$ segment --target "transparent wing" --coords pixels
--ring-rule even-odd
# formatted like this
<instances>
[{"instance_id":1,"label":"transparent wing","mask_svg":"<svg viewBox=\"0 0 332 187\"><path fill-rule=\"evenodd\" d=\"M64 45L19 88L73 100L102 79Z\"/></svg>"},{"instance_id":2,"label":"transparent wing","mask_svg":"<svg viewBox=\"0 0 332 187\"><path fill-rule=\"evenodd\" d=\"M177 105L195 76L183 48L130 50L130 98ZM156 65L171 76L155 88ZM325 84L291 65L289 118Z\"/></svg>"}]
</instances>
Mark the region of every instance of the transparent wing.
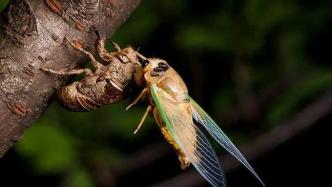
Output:
<instances>
[{"instance_id":1,"label":"transparent wing","mask_svg":"<svg viewBox=\"0 0 332 187\"><path fill-rule=\"evenodd\" d=\"M190 97L190 102L192 110L193 117L195 121L196 121L205 127L206 129L216 141L235 157L237 159L258 179L262 184L264 187L265 185L258 175L251 166L241 153L231 141L227 136L219 127L207 113L191 98Z\"/></svg>"},{"instance_id":2,"label":"transparent wing","mask_svg":"<svg viewBox=\"0 0 332 187\"><path fill-rule=\"evenodd\" d=\"M170 97L165 91L161 89L156 86L151 86L151 92L152 96L161 115L166 124L168 130L176 142L180 147L193 165L198 171L209 183L215 187L222 187L226 186L224 174L218 159L210 144L207 139L201 131L197 128L193 122L189 103L178 103Z\"/></svg>"}]
</instances>

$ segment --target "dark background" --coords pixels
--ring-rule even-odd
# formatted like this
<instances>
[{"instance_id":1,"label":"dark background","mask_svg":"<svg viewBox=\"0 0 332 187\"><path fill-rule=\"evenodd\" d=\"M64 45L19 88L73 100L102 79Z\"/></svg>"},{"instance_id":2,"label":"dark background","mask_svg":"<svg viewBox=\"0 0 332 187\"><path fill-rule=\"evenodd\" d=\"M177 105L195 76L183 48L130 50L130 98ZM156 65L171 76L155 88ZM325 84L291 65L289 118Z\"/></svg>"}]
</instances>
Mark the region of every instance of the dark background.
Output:
<instances>
[{"instance_id":1,"label":"dark background","mask_svg":"<svg viewBox=\"0 0 332 187\"><path fill-rule=\"evenodd\" d=\"M214 1L193 1L145 0L112 39L122 46L131 45L146 56L163 58L179 72L186 82L191 96L214 118L237 145L241 148L268 187L279 186L331 186L330 178L329 128L331 124L332 72L330 47L332 40L332 1L328 0L309 1L305 0L259 0L237 1L232 0ZM117 104L103 107L95 112L85 113L75 113L67 111L54 102L45 113L25 134L22 140L0 160L0 176L1 186L67 187L160 186L208 186L192 168L187 171L181 171L175 153L163 138L151 117L135 137L133 132L143 113L146 105L142 103L125 113L125 107L133 98ZM221 157L227 171L228 186L261 186L245 168L228 157L225 153L215 142L211 141L216 150ZM4 7L7 1L0 0L0 10Z\"/></svg>"}]
</instances>

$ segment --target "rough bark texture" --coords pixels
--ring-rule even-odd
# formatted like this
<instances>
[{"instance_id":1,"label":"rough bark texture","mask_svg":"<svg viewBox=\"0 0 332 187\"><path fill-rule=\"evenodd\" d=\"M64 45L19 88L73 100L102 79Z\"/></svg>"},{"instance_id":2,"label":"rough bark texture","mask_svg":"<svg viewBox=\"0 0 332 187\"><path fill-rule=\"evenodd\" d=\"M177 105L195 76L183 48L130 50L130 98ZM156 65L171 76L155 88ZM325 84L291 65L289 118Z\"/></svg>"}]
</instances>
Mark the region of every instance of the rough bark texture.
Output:
<instances>
[{"instance_id":1,"label":"rough bark texture","mask_svg":"<svg viewBox=\"0 0 332 187\"><path fill-rule=\"evenodd\" d=\"M16 142L18 141L25 130L36 119L37 119L46 108L52 95L56 92L55 91L66 83L67 78L60 78L54 75L47 74L39 69L45 67L56 69L72 68L83 65L87 58L81 53L73 49L65 42L64 38L78 41L84 45L94 49L94 42L96 38L92 28L94 27L100 31L102 35L109 36L124 22L129 15L139 4L140 0L13 0L4 12L2 16L3 26L0 30L0 157ZM132 68L132 66L124 65L118 76L122 76L129 82L132 76L125 69Z\"/></svg>"}]
</instances>

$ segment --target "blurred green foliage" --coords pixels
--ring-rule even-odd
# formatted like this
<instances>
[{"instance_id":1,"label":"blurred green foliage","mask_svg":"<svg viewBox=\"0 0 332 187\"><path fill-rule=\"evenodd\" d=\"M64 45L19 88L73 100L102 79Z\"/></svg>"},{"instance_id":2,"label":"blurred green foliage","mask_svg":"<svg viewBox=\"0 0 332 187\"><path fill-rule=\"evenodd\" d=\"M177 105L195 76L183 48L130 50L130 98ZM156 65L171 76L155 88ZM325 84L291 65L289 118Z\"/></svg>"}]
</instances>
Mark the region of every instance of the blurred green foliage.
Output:
<instances>
[{"instance_id":1,"label":"blurred green foliage","mask_svg":"<svg viewBox=\"0 0 332 187\"><path fill-rule=\"evenodd\" d=\"M278 0L218 1L196 2L187 0L177 1L161 0L157 1L145 0L129 19L115 34L112 40L123 46L130 44L141 49L146 56L156 56L167 59L181 74L187 82L192 95L221 124L236 142L247 142L259 132L270 130L290 118L309 103L332 87L332 73L330 52L325 49L332 41L325 41L321 37L330 34L332 23L332 1L322 1L312 2L289 0ZM132 133L144 112L145 107L136 107L125 113L125 105L130 101L125 101L118 104L107 106L91 113L76 113L70 112L53 103L42 117L29 129L16 147L18 152L24 157L28 158L35 167L37 173L69 173L64 179L63 186L97 186L96 181L90 169L94 163L101 162L109 168L123 163L128 156L145 145L150 144L151 135L158 130L151 117L136 137ZM7 1L1 0L0 11L6 5Z\"/></svg>"},{"instance_id":2,"label":"blurred green foliage","mask_svg":"<svg viewBox=\"0 0 332 187\"><path fill-rule=\"evenodd\" d=\"M1 0L0 3L0 11L2 11L8 3L10 0Z\"/></svg>"},{"instance_id":3,"label":"blurred green foliage","mask_svg":"<svg viewBox=\"0 0 332 187\"><path fill-rule=\"evenodd\" d=\"M24 154L32 160L40 173L47 172L60 172L64 169L71 167L75 160L75 151L73 143L70 136L63 132L61 128L57 128L52 122L38 122L25 134L24 139L17 147L18 151L23 154Z\"/></svg>"},{"instance_id":4,"label":"blurred green foliage","mask_svg":"<svg viewBox=\"0 0 332 187\"><path fill-rule=\"evenodd\" d=\"M283 119L287 119L293 112L297 110L301 104L305 103L304 101L309 99L315 96L319 96L323 91L331 88L332 82L332 71L320 70L321 71L314 72L310 75L303 81L297 84L293 87L285 94L280 98L280 102L275 104L268 113L267 119L270 124L276 124L281 123Z\"/></svg>"},{"instance_id":5,"label":"blurred green foliage","mask_svg":"<svg viewBox=\"0 0 332 187\"><path fill-rule=\"evenodd\" d=\"M93 182L89 173L84 170L77 169L72 172L67 179L66 184L63 185L66 187L91 187L96 186L93 183Z\"/></svg>"}]
</instances>

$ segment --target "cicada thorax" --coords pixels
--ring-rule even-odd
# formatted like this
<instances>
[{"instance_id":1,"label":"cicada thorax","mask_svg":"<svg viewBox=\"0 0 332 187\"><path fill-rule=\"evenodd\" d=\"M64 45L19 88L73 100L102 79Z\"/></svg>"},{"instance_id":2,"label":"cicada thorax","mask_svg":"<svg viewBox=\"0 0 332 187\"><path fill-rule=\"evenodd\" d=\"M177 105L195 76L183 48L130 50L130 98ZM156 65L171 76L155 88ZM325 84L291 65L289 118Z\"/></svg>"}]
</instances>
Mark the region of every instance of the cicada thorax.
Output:
<instances>
[{"instance_id":1,"label":"cicada thorax","mask_svg":"<svg viewBox=\"0 0 332 187\"><path fill-rule=\"evenodd\" d=\"M185 86L182 86L179 84L177 82L174 78L167 76L168 77L164 77L161 81L157 83L158 88L163 89L163 90L172 97L169 99L173 99L176 102L187 102L189 101L187 89Z\"/></svg>"},{"instance_id":2,"label":"cicada thorax","mask_svg":"<svg viewBox=\"0 0 332 187\"><path fill-rule=\"evenodd\" d=\"M150 81L147 81L149 85L155 84L160 89L161 89L166 92L169 97L170 101L180 103L185 102L189 102L188 90L184 82L177 72L172 68L170 66L163 74L156 77L151 76L151 72L150 75L146 72L145 77ZM187 108L190 109L190 107Z\"/></svg>"},{"instance_id":3,"label":"cicada thorax","mask_svg":"<svg viewBox=\"0 0 332 187\"><path fill-rule=\"evenodd\" d=\"M144 68L144 77L148 85L156 84L161 88L168 92L172 93L173 94L179 94L186 93L188 92L187 87L180 75L171 67L169 66L167 62L161 59L158 59L154 58L149 60L150 63Z\"/></svg>"}]
</instances>

